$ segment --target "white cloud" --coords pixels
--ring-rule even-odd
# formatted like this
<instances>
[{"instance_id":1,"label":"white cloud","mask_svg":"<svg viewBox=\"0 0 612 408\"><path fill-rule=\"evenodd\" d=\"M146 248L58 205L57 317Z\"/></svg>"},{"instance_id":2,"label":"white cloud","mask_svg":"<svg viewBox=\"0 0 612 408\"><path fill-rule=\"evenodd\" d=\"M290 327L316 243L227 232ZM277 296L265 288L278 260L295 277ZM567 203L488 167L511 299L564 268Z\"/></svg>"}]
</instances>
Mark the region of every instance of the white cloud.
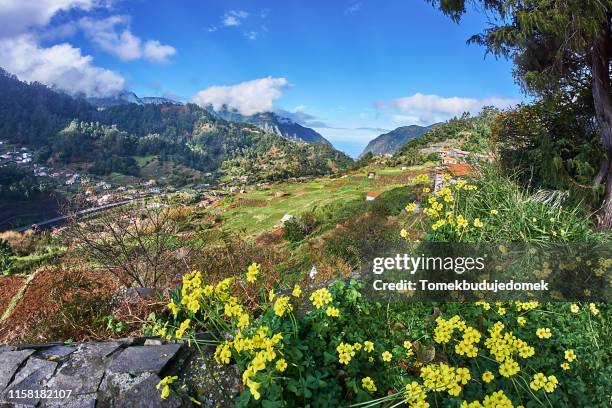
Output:
<instances>
[{"instance_id":1,"label":"white cloud","mask_svg":"<svg viewBox=\"0 0 612 408\"><path fill-rule=\"evenodd\" d=\"M39 46L32 36L27 35L0 40L0 59L4 68L8 71L27 81L37 81L63 90L72 94L81 93L90 96L106 96L111 95L123 89L124 85L124 78L112 71L94 66L92 56L82 55L80 49L66 43L59 44L46 48Z\"/></svg>"},{"instance_id":2,"label":"white cloud","mask_svg":"<svg viewBox=\"0 0 612 408\"><path fill-rule=\"evenodd\" d=\"M119 16L115 15L101 20L97 20L90 18L84 18L80 19L78 24L80 29L84 31L91 41L100 47L100 48L124 61L140 59L146 59L158 62L166 62L170 57L176 53L176 49L171 46L162 44L156 40L150 40L144 41L132 33L129 28L129 18L125 16Z\"/></svg>"},{"instance_id":3,"label":"white cloud","mask_svg":"<svg viewBox=\"0 0 612 408\"><path fill-rule=\"evenodd\" d=\"M230 109L234 109L245 115L250 115L262 112L273 110L273 102L282 96L282 90L288 86L289 82L284 78L277 78L267 77L239 83L239 84L228 86L212 86L200 91L192 98L193 102L201 106L207 106L212 105L213 109L218 110L225 106Z\"/></svg>"},{"instance_id":4,"label":"white cloud","mask_svg":"<svg viewBox=\"0 0 612 408\"><path fill-rule=\"evenodd\" d=\"M251 32L245 32L244 34L247 39L252 40L256 40L258 35L258 32L254 31L249 31Z\"/></svg>"},{"instance_id":5,"label":"white cloud","mask_svg":"<svg viewBox=\"0 0 612 408\"><path fill-rule=\"evenodd\" d=\"M418 124L430 124L448 119L455 116L459 116L465 112L476 114L485 106L494 106L500 108L506 108L519 102L517 99L492 97L479 99L462 97L443 97L432 94L426 95L417 93L411 96L399 98L388 102L377 102L377 107L385 109L394 109L400 112L394 115L394 120L398 122L408 122Z\"/></svg>"},{"instance_id":6,"label":"white cloud","mask_svg":"<svg viewBox=\"0 0 612 408\"><path fill-rule=\"evenodd\" d=\"M249 16L249 13L243 10L232 10L226 13L222 21L225 26L236 26L241 25L243 20Z\"/></svg>"},{"instance_id":7,"label":"white cloud","mask_svg":"<svg viewBox=\"0 0 612 408\"><path fill-rule=\"evenodd\" d=\"M363 5L363 3L362 1L358 1L358 2L353 3L344 10L344 13L347 14L351 14L356 12L362 9Z\"/></svg>"},{"instance_id":8,"label":"white cloud","mask_svg":"<svg viewBox=\"0 0 612 408\"><path fill-rule=\"evenodd\" d=\"M46 26L54 15L61 11L68 11L72 9L81 9L87 11L100 6L107 5L111 2L100 0L0 0L0 37L7 37L20 35L26 31L33 28Z\"/></svg>"}]
</instances>

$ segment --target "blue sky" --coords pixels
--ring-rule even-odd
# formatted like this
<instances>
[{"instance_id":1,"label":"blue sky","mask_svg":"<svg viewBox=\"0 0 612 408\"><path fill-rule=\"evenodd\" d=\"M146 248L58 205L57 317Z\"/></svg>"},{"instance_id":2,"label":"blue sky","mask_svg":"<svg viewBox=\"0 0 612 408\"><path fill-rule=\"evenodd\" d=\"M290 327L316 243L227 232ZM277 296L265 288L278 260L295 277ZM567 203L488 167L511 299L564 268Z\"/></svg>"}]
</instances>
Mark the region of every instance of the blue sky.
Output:
<instances>
[{"instance_id":1,"label":"blue sky","mask_svg":"<svg viewBox=\"0 0 612 408\"><path fill-rule=\"evenodd\" d=\"M507 61L486 57L482 47L466 44L466 39L487 25L483 16L471 11L458 26L423 0L286 1L211 1L45 0L43 6L28 5L29 1L9 0L0 5L0 64L24 80L35 80L73 92L92 94L110 94L122 89L132 90L141 96L160 95L199 103L226 104L246 114L269 109L282 110L305 125L313 127L341 149L353 155L358 154L368 141L383 131L410 124L428 124L449 118L466 110L475 112L485 104L507 106L523 98L511 75L512 65Z\"/></svg>"}]
</instances>

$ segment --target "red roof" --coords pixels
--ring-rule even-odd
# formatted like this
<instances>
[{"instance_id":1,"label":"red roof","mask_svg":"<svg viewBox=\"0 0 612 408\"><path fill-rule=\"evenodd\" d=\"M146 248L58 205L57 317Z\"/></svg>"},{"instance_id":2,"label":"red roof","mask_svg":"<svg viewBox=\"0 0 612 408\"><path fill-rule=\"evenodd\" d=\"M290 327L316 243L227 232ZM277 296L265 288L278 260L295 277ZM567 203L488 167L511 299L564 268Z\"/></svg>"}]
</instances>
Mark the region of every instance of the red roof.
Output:
<instances>
[{"instance_id":1,"label":"red roof","mask_svg":"<svg viewBox=\"0 0 612 408\"><path fill-rule=\"evenodd\" d=\"M472 169L470 168L472 167L467 164L463 163L460 163L456 164L447 164L446 166L449 170L453 176L460 177L466 176L470 174Z\"/></svg>"},{"instance_id":2,"label":"red roof","mask_svg":"<svg viewBox=\"0 0 612 408\"><path fill-rule=\"evenodd\" d=\"M379 196L381 194L378 192L367 192L367 196L370 197L375 198Z\"/></svg>"}]
</instances>

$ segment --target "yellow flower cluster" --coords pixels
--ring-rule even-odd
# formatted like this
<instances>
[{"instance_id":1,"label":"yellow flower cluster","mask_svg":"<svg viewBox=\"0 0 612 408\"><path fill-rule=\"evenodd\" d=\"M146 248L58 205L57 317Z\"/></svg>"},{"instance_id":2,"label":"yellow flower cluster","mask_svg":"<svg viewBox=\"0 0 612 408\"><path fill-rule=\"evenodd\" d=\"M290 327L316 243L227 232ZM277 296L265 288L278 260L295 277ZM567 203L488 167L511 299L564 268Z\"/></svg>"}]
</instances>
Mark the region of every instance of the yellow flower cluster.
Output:
<instances>
[{"instance_id":1,"label":"yellow flower cluster","mask_svg":"<svg viewBox=\"0 0 612 408\"><path fill-rule=\"evenodd\" d=\"M293 289L292 292L292 296L296 297L297 298L301 297L302 291L300 285L296 284Z\"/></svg>"},{"instance_id":2,"label":"yellow flower cluster","mask_svg":"<svg viewBox=\"0 0 612 408\"><path fill-rule=\"evenodd\" d=\"M589 309L592 314L596 316L597 315L599 314L599 310L594 303L589 303Z\"/></svg>"},{"instance_id":3,"label":"yellow flower cluster","mask_svg":"<svg viewBox=\"0 0 612 408\"><path fill-rule=\"evenodd\" d=\"M406 212L411 213L415 211L416 207L416 203L412 202L412 203L407 204L405 208Z\"/></svg>"},{"instance_id":4,"label":"yellow flower cluster","mask_svg":"<svg viewBox=\"0 0 612 408\"><path fill-rule=\"evenodd\" d=\"M413 179L413 182L416 184L423 184L428 182L429 181L429 177L427 174L423 173L424 174L420 174Z\"/></svg>"},{"instance_id":5,"label":"yellow flower cluster","mask_svg":"<svg viewBox=\"0 0 612 408\"><path fill-rule=\"evenodd\" d=\"M471 379L471 375L469 369L462 367L458 368L450 366L444 363L438 364L431 364L422 368L420 376L423 381L423 386L430 390L437 392L441 392L445 391L452 396L458 396L462 390L462 385L465 385Z\"/></svg>"},{"instance_id":6,"label":"yellow flower cluster","mask_svg":"<svg viewBox=\"0 0 612 408\"><path fill-rule=\"evenodd\" d=\"M247 282L251 282L251 283L256 281L258 276L260 272L260 265L254 262L249 266L247 271L246 278Z\"/></svg>"},{"instance_id":7,"label":"yellow flower cluster","mask_svg":"<svg viewBox=\"0 0 612 408\"><path fill-rule=\"evenodd\" d=\"M494 392L490 395L485 396L484 400L482 402L478 401L474 401L470 403L463 401L459 408L514 408L511 400L506 396L502 390ZM517 408L524 408L520 405L515 408Z\"/></svg>"},{"instance_id":8,"label":"yellow flower cluster","mask_svg":"<svg viewBox=\"0 0 612 408\"><path fill-rule=\"evenodd\" d=\"M232 342L226 342L218 346L215 355L217 362L227 364L231 355L231 346L238 353L247 353L252 358L242 376L243 384L247 386L255 399L258 400L261 396L259 392L260 384L253 380L253 376L259 372L265 370L268 363L273 362L276 358L278 354L277 348L283 337L281 333L276 333L270 337L268 326L259 326L251 337L246 337L242 332L238 332ZM274 366L280 372L284 372L287 367L287 362L283 359L278 359Z\"/></svg>"},{"instance_id":9,"label":"yellow flower cluster","mask_svg":"<svg viewBox=\"0 0 612 408\"><path fill-rule=\"evenodd\" d=\"M505 377L510 377L516 374L520 371L520 365L512 358L515 354L524 359L531 357L535 354L535 349L523 340L518 338L510 331L504 332L505 327L503 323L498 321L489 328L489 337L485 340L484 344L491 354L500 365L499 370L500 374Z\"/></svg>"},{"instance_id":10,"label":"yellow flower cluster","mask_svg":"<svg viewBox=\"0 0 612 408\"><path fill-rule=\"evenodd\" d=\"M405 389L403 394L405 403L408 403L411 408L427 408L431 405L426 401L427 394L423 387L418 383L418 382L414 381L410 383L405 385Z\"/></svg>"},{"instance_id":11,"label":"yellow flower cluster","mask_svg":"<svg viewBox=\"0 0 612 408\"><path fill-rule=\"evenodd\" d=\"M541 372L537 373L533 376L533 379L530 383L530 388L536 391L543 389L547 393L552 393L558 387L558 382L557 378L553 375L547 376Z\"/></svg>"},{"instance_id":12,"label":"yellow flower cluster","mask_svg":"<svg viewBox=\"0 0 612 408\"><path fill-rule=\"evenodd\" d=\"M369 376L362 379L362 387L366 390L370 392L374 392L377 391L377 388L374 381Z\"/></svg>"},{"instance_id":13,"label":"yellow flower cluster","mask_svg":"<svg viewBox=\"0 0 612 408\"><path fill-rule=\"evenodd\" d=\"M330 293L327 288L321 288L312 293L309 299L317 309L321 308L332 301L332 297Z\"/></svg>"},{"instance_id":14,"label":"yellow flower cluster","mask_svg":"<svg viewBox=\"0 0 612 408\"><path fill-rule=\"evenodd\" d=\"M522 302L516 301L518 302L514 302L515 308L518 311L526 311L533 310L539 307L539 302L535 301Z\"/></svg>"},{"instance_id":15,"label":"yellow flower cluster","mask_svg":"<svg viewBox=\"0 0 612 408\"><path fill-rule=\"evenodd\" d=\"M335 307L331 306L328 306L326 310L326 315L332 317L339 317L340 313L339 309Z\"/></svg>"},{"instance_id":16,"label":"yellow flower cluster","mask_svg":"<svg viewBox=\"0 0 612 408\"><path fill-rule=\"evenodd\" d=\"M161 380L156 386L156 387L159 391L160 387L162 389L161 393L161 397L163 401L164 400L170 395L170 389L169 385L175 382L178 378L177 376L167 376Z\"/></svg>"},{"instance_id":17,"label":"yellow flower cluster","mask_svg":"<svg viewBox=\"0 0 612 408\"><path fill-rule=\"evenodd\" d=\"M338 353L339 357L339 362L342 364L347 365L355 355L356 354L355 349L356 348L352 345L347 343L341 342L337 347L336 349Z\"/></svg>"},{"instance_id":18,"label":"yellow flower cluster","mask_svg":"<svg viewBox=\"0 0 612 408\"><path fill-rule=\"evenodd\" d=\"M285 313L289 313L293 311L293 307L290 302L290 298L287 296L281 296L279 297L278 297L274 304L273 308L276 315L282 317Z\"/></svg>"},{"instance_id":19,"label":"yellow flower cluster","mask_svg":"<svg viewBox=\"0 0 612 408\"><path fill-rule=\"evenodd\" d=\"M451 340L454 329L463 330L467 327L465 323L458 315L454 315L450 320L446 320L441 316L436 317L436 327L434 330L434 341L443 344L447 343Z\"/></svg>"}]
</instances>

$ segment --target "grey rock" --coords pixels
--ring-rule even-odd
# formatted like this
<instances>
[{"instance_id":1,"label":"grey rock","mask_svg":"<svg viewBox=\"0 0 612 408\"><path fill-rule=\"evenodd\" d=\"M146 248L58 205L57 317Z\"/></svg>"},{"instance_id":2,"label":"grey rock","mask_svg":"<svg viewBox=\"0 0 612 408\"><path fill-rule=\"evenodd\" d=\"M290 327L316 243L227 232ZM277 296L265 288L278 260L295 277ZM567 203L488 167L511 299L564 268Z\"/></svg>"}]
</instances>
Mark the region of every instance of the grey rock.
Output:
<instances>
[{"instance_id":1,"label":"grey rock","mask_svg":"<svg viewBox=\"0 0 612 408\"><path fill-rule=\"evenodd\" d=\"M63 358L71 354L78 349L75 348L77 347L61 345L57 345L42 351L38 352L37 356L39 356L42 358L53 360L58 360Z\"/></svg>"},{"instance_id":2,"label":"grey rock","mask_svg":"<svg viewBox=\"0 0 612 408\"><path fill-rule=\"evenodd\" d=\"M105 342L103 343L88 343L84 344L75 352L71 355L69 360L64 364L60 368L57 373L49 382L48 386L50 389L63 390L72 390L73 395L88 394L96 393L107 367L111 360L110 355L122 345L117 342Z\"/></svg>"},{"instance_id":3,"label":"grey rock","mask_svg":"<svg viewBox=\"0 0 612 408\"><path fill-rule=\"evenodd\" d=\"M88 395L80 395L72 396L68 399L60 400L49 400L41 402L41 407L46 408L96 408L96 394L90 394Z\"/></svg>"},{"instance_id":4,"label":"grey rock","mask_svg":"<svg viewBox=\"0 0 612 408\"><path fill-rule=\"evenodd\" d=\"M155 387L161 379L155 374L149 374L145 379L126 392L116 397L113 406L117 407L152 408L172 408L187 407L192 405L183 404L174 391L172 391L169 397L165 400L161 400L160 391Z\"/></svg>"},{"instance_id":5,"label":"grey rock","mask_svg":"<svg viewBox=\"0 0 612 408\"><path fill-rule=\"evenodd\" d=\"M4 390L10 382L14 375L17 370L21 365L30 355L34 353L34 350L23 350L19 351L12 351L4 352L0 354L0 392L4 391Z\"/></svg>"},{"instance_id":6,"label":"grey rock","mask_svg":"<svg viewBox=\"0 0 612 408\"><path fill-rule=\"evenodd\" d=\"M30 358L22 369L16 374L14 379L4 392L1 398L2 400L20 405L34 407L41 400L34 395L32 398L9 399L9 392L16 391L43 390L45 382L51 378L57 366L56 362L49 361L36 358Z\"/></svg>"},{"instance_id":7,"label":"grey rock","mask_svg":"<svg viewBox=\"0 0 612 408\"><path fill-rule=\"evenodd\" d=\"M162 340L158 339L146 339L144 343L144 346L160 346L163 344Z\"/></svg>"},{"instance_id":8,"label":"grey rock","mask_svg":"<svg viewBox=\"0 0 612 408\"><path fill-rule=\"evenodd\" d=\"M160 346L147 346L131 347L124 350L118 355L117 355L108 369L113 372L124 372L135 373L150 372L159 373L177 353L182 346L178 344L168 344Z\"/></svg>"},{"instance_id":9,"label":"grey rock","mask_svg":"<svg viewBox=\"0 0 612 408\"><path fill-rule=\"evenodd\" d=\"M13 351L17 349L13 346L5 345L1 345L0 348L0 353L3 353L9 351Z\"/></svg>"}]
</instances>

